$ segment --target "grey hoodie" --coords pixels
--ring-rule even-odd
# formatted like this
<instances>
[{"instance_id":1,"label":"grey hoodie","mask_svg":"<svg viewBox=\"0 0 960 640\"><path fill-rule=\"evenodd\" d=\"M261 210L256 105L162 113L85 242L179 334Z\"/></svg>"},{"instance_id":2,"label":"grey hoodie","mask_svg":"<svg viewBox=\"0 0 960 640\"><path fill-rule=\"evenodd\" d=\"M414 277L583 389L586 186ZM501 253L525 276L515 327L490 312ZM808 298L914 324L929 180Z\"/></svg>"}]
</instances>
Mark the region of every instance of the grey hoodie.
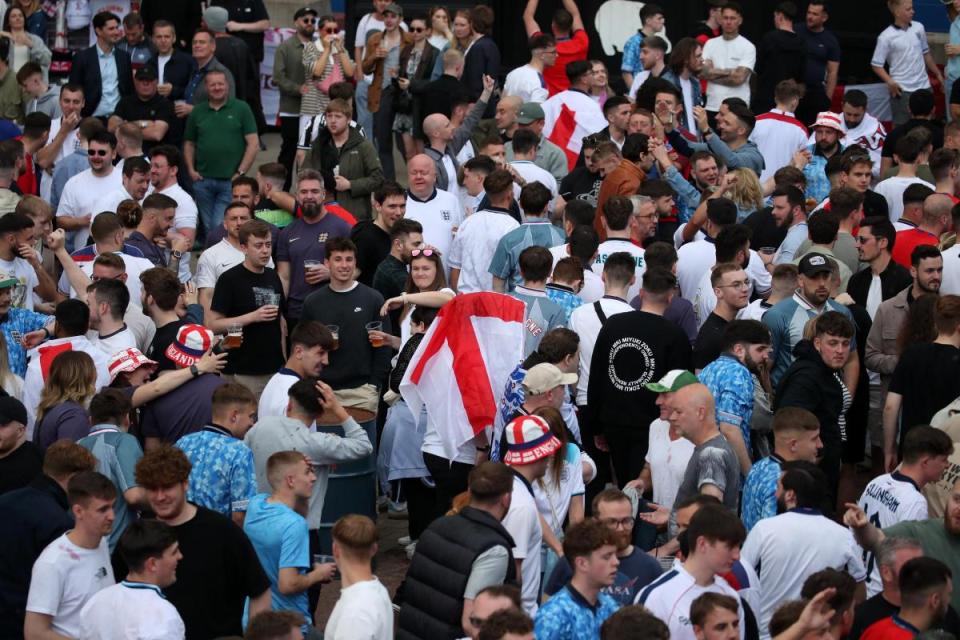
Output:
<instances>
[{"instance_id":1,"label":"grey hoodie","mask_svg":"<svg viewBox=\"0 0 960 640\"><path fill-rule=\"evenodd\" d=\"M317 477L309 503L307 518L308 526L311 530L319 528L329 476L329 464L355 461L372 454L373 448L366 431L351 417L342 425L344 437L326 433L315 433L298 420L283 416L261 418L246 435L244 441L253 452L258 493L272 493L266 474L267 461L272 454L282 451L301 451L315 466Z\"/></svg>"}]
</instances>

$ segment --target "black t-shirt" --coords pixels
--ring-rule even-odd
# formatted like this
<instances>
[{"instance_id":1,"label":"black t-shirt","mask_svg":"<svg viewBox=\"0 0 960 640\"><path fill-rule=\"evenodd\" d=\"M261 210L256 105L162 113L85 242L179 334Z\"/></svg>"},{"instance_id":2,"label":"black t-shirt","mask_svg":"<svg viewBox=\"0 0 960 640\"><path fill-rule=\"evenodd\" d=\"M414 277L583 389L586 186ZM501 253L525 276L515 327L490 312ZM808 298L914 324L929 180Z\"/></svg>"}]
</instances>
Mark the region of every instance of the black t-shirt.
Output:
<instances>
[{"instance_id":1,"label":"black t-shirt","mask_svg":"<svg viewBox=\"0 0 960 640\"><path fill-rule=\"evenodd\" d=\"M242 620L246 598L254 598L270 588L270 583L249 540L242 530L227 517L197 505L197 514L191 520L174 528L182 557L177 567L177 581L163 590L167 599L177 610L184 622L187 640L206 640L219 637L242 635ZM127 570L118 553L114 553L113 561L115 577L118 582L126 576Z\"/></svg>"},{"instance_id":2,"label":"black t-shirt","mask_svg":"<svg viewBox=\"0 0 960 640\"><path fill-rule=\"evenodd\" d=\"M165 352L169 345L176 339L177 333L181 327L188 323L184 320L180 319L157 328L147 354L149 358L158 362L157 371L170 370L174 370L178 368L175 363L166 357Z\"/></svg>"},{"instance_id":3,"label":"black t-shirt","mask_svg":"<svg viewBox=\"0 0 960 640\"><path fill-rule=\"evenodd\" d=\"M699 331L694 347L694 365L695 369L701 369L719 357L722 347L722 336L728 321L716 314L711 312Z\"/></svg>"},{"instance_id":4,"label":"black t-shirt","mask_svg":"<svg viewBox=\"0 0 960 640\"><path fill-rule=\"evenodd\" d=\"M882 151L882 157L892 158L896 150L896 145L901 138L914 129L921 126L926 127L932 135L932 140L933 148L937 149L942 147L944 143L944 139L943 126L939 123L934 121L922 119L911 119L902 125L891 130L885 139ZM951 90L951 102L953 102L954 90Z\"/></svg>"},{"instance_id":5,"label":"black t-shirt","mask_svg":"<svg viewBox=\"0 0 960 640\"><path fill-rule=\"evenodd\" d=\"M390 252L391 244L389 233L371 221L364 221L358 223L351 232L351 239L357 247L357 266L360 270L360 274L357 279L361 283L372 287L374 275L378 266Z\"/></svg>"},{"instance_id":6,"label":"black t-shirt","mask_svg":"<svg viewBox=\"0 0 960 640\"><path fill-rule=\"evenodd\" d=\"M942 409L960 395L960 350L950 345L928 343L911 345L902 354L893 373L889 390L902 395L901 434L900 439L901 443L908 430L917 425L927 425L935 413Z\"/></svg>"},{"instance_id":7,"label":"black t-shirt","mask_svg":"<svg viewBox=\"0 0 960 640\"><path fill-rule=\"evenodd\" d=\"M599 173L591 173L584 165L576 168L562 179L559 188L559 194L568 202L575 199L583 200L596 207L601 185L603 180Z\"/></svg>"},{"instance_id":8,"label":"black t-shirt","mask_svg":"<svg viewBox=\"0 0 960 640\"><path fill-rule=\"evenodd\" d=\"M655 382L672 369L690 369L692 362L689 338L679 327L661 316L642 311L631 311L608 317L597 337L591 362L588 391L590 419L603 426L604 432L630 434L644 440L648 437L648 429L637 425L647 425L660 414L656 404L656 394L642 386L648 382Z\"/></svg>"},{"instance_id":9,"label":"black t-shirt","mask_svg":"<svg viewBox=\"0 0 960 640\"><path fill-rule=\"evenodd\" d=\"M211 6L219 6L227 9L229 21L249 23L270 19L262 0L216 0ZM247 44L254 59L259 62L264 59L264 32L255 33L239 31L231 34L241 39Z\"/></svg>"},{"instance_id":10,"label":"black t-shirt","mask_svg":"<svg viewBox=\"0 0 960 640\"><path fill-rule=\"evenodd\" d=\"M744 219L743 224L749 227L752 232L750 246L755 252L764 247L779 247L785 238L788 230L788 226L778 227L772 215L772 207L766 207L752 213Z\"/></svg>"},{"instance_id":11,"label":"black t-shirt","mask_svg":"<svg viewBox=\"0 0 960 640\"><path fill-rule=\"evenodd\" d=\"M8 455L0 459L0 494L26 486L42 473L43 456L38 447L32 441L24 441L20 446Z\"/></svg>"},{"instance_id":12,"label":"black t-shirt","mask_svg":"<svg viewBox=\"0 0 960 640\"><path fill-rule=\"evenodd\" d=\"M882 196L873 191L868 189L864 194L864 217L871 217L878 216L889 217L889 210L886 199Z\"/></svg>"},{"instance_id":13,"label":"black t-shirt","mask_svg":"<svg viewBox=\"0 0 960 640\"><path fill-rule=\"evenodd\" d=\"M271 295L279 295L281 310L284 306L282 284L275 270L266 267L262 273L253 273L242 263L223 273L216 283L210 308L228 318L240 316L254 311L271 302ZM282 366L284 361L281 345L281 315L269 322L255 322L243 326L243 341L239 348L230 351L224 372L251 375L274 373Z\"/></svg>"},{"instance_id":14,"label":"black t-shirt","mask_svg":"<svg viewBox=\"0 0 960 640\"><path fill-rule=\"evenodd\" d=\"M136 95L125 96L120 99L115 110L115 115L127 122L142 120L155 120L164 121L169 124L168 132L160 142L143 140L143 151L149 153L152 148L160 144L179 144L182 134L182 125L179 118L175 117L173 104L166 98L158 94L147 101L143 101Z\"/></svg>"}]
</instances>

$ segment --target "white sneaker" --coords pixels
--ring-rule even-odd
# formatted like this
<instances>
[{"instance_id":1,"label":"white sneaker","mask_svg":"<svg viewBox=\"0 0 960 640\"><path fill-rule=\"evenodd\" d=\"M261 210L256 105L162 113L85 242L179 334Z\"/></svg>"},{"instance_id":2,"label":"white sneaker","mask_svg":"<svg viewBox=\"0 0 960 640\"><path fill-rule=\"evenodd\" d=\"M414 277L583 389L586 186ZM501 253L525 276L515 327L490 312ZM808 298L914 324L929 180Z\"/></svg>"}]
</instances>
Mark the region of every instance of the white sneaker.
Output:
<instances>
[{"instance_id":1,"label":"white sneaker","mask_svg":"<svg viewBox=\"0 0 960 640\"><path fill-rule=\"evenodd\" d=\"M398 538L397 542L400 546L405 547L412 543L412 539L408 536L405 536Z\"/></svg>"}]
</instances>

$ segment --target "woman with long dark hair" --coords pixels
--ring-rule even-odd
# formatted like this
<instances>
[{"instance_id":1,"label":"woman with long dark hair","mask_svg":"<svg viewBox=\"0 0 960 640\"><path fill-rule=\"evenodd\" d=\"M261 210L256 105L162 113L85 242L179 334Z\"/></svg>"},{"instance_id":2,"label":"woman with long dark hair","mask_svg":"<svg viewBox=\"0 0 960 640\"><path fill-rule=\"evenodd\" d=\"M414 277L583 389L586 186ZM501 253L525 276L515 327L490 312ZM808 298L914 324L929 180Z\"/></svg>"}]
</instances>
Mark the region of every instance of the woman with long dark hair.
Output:
<instances>
[{"instance_id":1,"label":"woman with long dark hair","mask_svg":"<svg viewBox=\"0 0 960 640\"><path fill-rule=\"evenodd\" d=\"M441 307L456 295L452 289L448 288L440 252L430 246L413 250L410 268L410 273L404 294L386 300L381 310L381 315L385 315L392 310L401 308L398 320L400 331L400 338L385 333L380 336L396 350L410 339L410 314L419 305L437 308Z\"/></svg>"},{"instance_id":2,"label":"woman with long dark hair","mask_svg":"<svg viewBox=\"0 0 960 640\"><path fill-rule=\"evenodd\" d=\"M7 9L3 22L3 30L0 34L10 39L10 53L8 63L15 74L26 62L34 62L41 67L44 81L47 81L49 67L51 62L52 54L42 38L27 29L27 21L24 9L20 6L14 5Z\"/></svg>"}]
</instances>

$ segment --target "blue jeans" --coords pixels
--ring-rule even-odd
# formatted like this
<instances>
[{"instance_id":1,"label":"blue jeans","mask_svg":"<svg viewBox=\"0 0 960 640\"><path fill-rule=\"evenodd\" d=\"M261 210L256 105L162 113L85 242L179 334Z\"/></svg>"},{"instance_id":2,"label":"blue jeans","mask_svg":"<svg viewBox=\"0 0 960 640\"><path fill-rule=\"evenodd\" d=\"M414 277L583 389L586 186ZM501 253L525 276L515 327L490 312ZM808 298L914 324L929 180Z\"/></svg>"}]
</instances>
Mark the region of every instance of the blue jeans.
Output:
<instances>
[{"instance_id":1,"label":"blue jeans","mask_svg":"<svg viewBox=\"0 0 960 640\"><path fill-rule=\"evenodd\" d=\"M368 92L370 85L367 81L362 81L356 86L355 97L356 111L355 118L357 122L363 129L367 138L372 141L375 141L374 134L373 115L368 109Z\"/></svg>"},{"instance_id":2,"label":"blue jeans","mask_svg":"<svg viewBox=\"0 0 960 640\"><path fill-rule=\"evenodd\" d=\"M230 179L205 178L193 184L198 213L203 227L203 238L212 230L222 224L225 210L232 197L232 188Z\"/></svg>"}]
</instances>

